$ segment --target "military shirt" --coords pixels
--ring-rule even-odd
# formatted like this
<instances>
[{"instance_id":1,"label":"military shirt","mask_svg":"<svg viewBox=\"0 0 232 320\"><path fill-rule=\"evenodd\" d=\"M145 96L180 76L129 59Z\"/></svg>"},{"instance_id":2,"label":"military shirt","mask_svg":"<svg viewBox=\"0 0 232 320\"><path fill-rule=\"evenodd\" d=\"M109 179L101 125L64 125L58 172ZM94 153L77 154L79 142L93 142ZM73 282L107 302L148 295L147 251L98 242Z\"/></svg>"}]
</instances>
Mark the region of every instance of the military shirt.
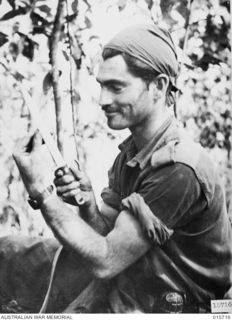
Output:
<instances>
[{"instance_id":1,"label":"military shirt","mask_svg":"<svg viewBox=\"0 0 232 320\"><path fill-rule=\"evenodd\" d=\"M189 142L182 144L182 138L185 134L178 127L176 120L171 117L167 119L154 135L153 139L138 152L131 136L119 146L121 150L109 172L109 186L102 191L102 200L120 212L126 199L129 211L139 218L140 213L144 219L152 213L167 230L171 231L164 241L162 239L163 229L155 228L155 239L149 252L132 266L113 279L111 306L113 312L130 312L134 310L139 310L143 312L154 312L158 297L168 291L176 291L182 293L186 300L186 304L210 305L210 299L220 299L232 284L232 255L231 228L226 210L224 192L218 175L212 162L205 151L196 145ZM199 156L195 156L199 149Z\"/></svg>"}]
</instances>

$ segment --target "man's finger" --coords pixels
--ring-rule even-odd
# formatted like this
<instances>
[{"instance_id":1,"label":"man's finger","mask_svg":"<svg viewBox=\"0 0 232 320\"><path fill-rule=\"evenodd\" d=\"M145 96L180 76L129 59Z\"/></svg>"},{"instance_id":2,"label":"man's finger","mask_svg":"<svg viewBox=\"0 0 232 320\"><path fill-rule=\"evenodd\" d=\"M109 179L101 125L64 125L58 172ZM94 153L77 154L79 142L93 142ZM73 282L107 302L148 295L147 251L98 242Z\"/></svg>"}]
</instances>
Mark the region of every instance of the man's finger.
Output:
<instances>
[{"instance_id":1,"label":"man's finger","mask_svg":"<svg viewBox=\"0 0 232 320\"><path fill-rule=\"evenodd\" d=\"M56 187L61 186L67 185L77 180L75 180L75 177L71 174L66 174L58 178L57 177L54 179L54 183Z\"/></svg>"},{"instance_id":2,"label":"man's finger","mask_svg":"<svg viewBox=\"0 0 232 320\"><path fill-rule=\"evenodd\" d=\"M75 190L70 191L63 194L62 197L64 199L69 200L71 198L77 196L75 195L80 195L80 191L79 189L75 189Z\"/></svg>"},{"instance_id":3,"label":"man's finger","mask_svg":"<svg viewBox=\"0 0 232 320\"><path fill-rule=\"evenodd\" d=\"M62 169L59 169L55 171L55 175L56 179L58 179L64 176L64 173Z\"/></svg>"},{"instance_id":4,"label":"man's finger","mask_svg":"<svg viewBox=\"0 0 232 320\"><path fill-rule=\"evenodd\" d=\"M63 196L66 192L70 192L70 191L78 189L79 191L80 184L76 181L73 182L67 185L63 186L61 186L57 187L57 193L60 197L60 195Z\"/></svg>"}]
</instances>

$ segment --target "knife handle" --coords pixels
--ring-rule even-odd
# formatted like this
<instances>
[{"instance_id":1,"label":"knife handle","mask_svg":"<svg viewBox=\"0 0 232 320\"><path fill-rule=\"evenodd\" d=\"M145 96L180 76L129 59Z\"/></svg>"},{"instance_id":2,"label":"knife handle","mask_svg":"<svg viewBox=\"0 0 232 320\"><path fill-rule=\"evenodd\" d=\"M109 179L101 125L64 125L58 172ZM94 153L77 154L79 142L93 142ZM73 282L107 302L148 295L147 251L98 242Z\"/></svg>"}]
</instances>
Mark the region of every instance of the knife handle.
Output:
<instances>
[{"instance_id":1,"label":"knife handle","mask_svg":"<svg viewBox=\"0 0 232 320\"><path fill-rule=\"evenodd\" d=\"M66 174L70 173L71 171L67 165L63 165L65 166L60 167L55 170L55 176L57 177L61 177ZM81 206L82 205L85 203L84 199L81 194L78 194L74 196L75 200L76 200L77 204Z\"/></svg>"}]
</instances>

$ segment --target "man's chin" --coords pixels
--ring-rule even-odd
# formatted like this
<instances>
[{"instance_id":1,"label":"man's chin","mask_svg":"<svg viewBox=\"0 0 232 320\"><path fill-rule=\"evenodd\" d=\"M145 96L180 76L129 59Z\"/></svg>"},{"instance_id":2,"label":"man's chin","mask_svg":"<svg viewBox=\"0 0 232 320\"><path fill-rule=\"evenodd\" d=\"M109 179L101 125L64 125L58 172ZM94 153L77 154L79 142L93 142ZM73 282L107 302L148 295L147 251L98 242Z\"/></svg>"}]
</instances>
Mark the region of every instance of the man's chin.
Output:
<instances>
[{"instance_id":1,"label":"man's chin","mask_svg":"<svg viewBox=\"0 0 232 320\"><path fill-rule=\"evenodd\" d=\"M107 124L110 129L117 130L122 130L127 128L127 126L121 122L117 121L112 120L114 119L109 119L108 117L107 121Z\"/></svg>"}]
</instances>

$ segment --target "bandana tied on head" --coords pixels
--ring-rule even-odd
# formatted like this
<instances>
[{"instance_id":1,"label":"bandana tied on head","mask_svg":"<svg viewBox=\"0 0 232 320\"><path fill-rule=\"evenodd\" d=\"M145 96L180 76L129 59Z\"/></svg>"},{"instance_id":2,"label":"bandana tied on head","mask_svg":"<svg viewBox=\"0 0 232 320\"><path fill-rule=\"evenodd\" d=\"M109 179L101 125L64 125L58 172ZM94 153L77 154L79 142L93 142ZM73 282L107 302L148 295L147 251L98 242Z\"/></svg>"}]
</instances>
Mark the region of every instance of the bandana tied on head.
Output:
<instances>
[{"instance_id":1,"label":"bandana tied on head","mask_svg":"<svg viewBox=\"0 0 232 320\"><path fill-rule=\"evenodd\" d=\"M161 73L168 75L170 79L172 85L171 90L176 91L176 89L173 85L173 79L177 76L178 72L178 65L177 56L172 38L167 30L161 28L154 24L149 24L145 25L137 25L129 27L120 32L111 40L104 46L104 49L110 48L129 55L143 62L152 68L156 72L160 74Z\"/></svg>"}]
</instances>

